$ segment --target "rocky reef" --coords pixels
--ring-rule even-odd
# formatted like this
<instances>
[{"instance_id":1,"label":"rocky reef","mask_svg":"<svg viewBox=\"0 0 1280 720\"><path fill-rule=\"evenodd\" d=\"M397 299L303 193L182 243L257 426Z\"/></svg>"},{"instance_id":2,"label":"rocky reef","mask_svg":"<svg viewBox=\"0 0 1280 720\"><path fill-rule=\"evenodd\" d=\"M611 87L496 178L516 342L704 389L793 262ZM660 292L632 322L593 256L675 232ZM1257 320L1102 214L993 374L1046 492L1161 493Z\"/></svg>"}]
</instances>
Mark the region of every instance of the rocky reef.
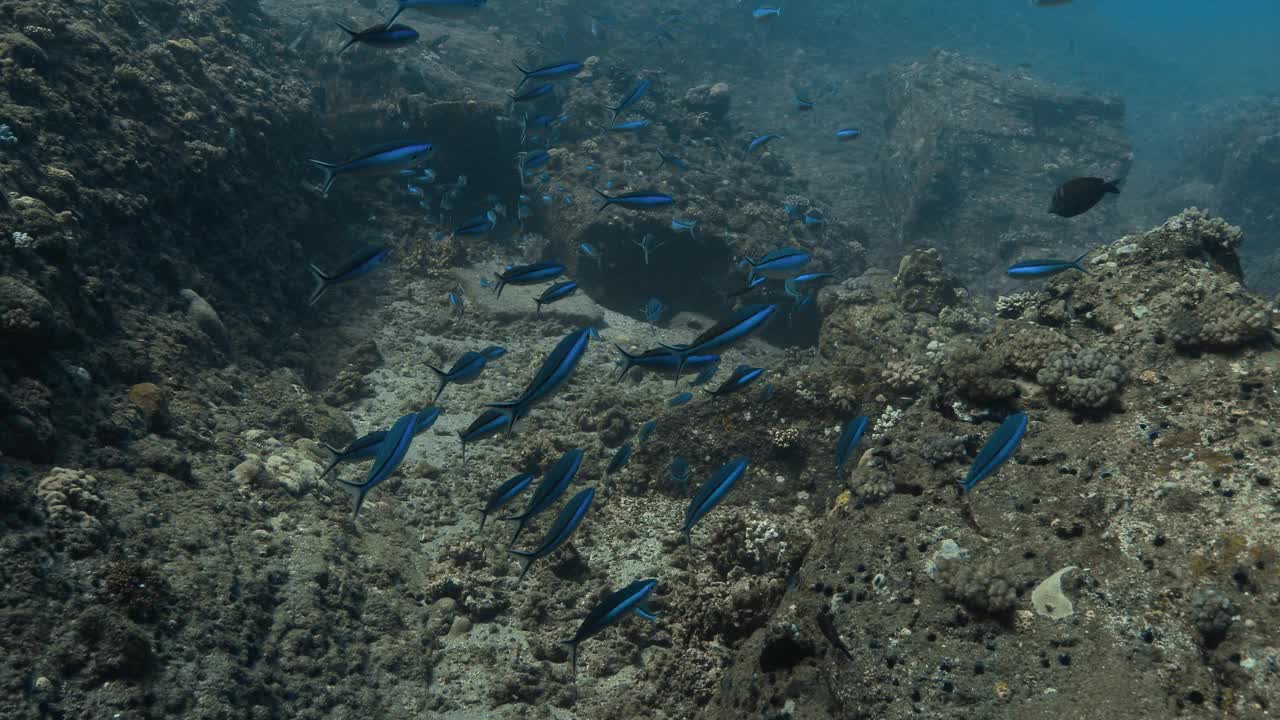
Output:
<instances>
[{"instance_id":1,"label":"rocky reef","mask_svg":"<svg viewBox=\"0 0 1280 720\"><path fill-rule=\"evenodd\" d=\"M522 126L501 93L534 38L554 48L547 12L586 34L590 8L575 3L517 7L497 25L449 26L402 53L335 52L337 9L309 3L266 9L245 0L87 5L11 0L0 12L0 170L9 184L0 207L0 611L7 658L0 671L4 717L717 717L730 718L1087 717L1103 696L1121 717L1262 717L1276 705L1277 542L1277 315L1273 301L1249 291L1248 233L1212 213L1182 209L1149 231L1125 234L1116 207L1100 206L1068 237L1044 210L1059 173L1125 174L1129 157L1119 101L1082 96L945 52L858 78L867 137L845 186L805 172L822 147L779 144L748 158L741 146L771 116L740 78L583 56L543 180L515 170ZM722 360L764 366L773 389L669 404L676 389L665 375L635 371L619 382L613 344L629 352L687 340L719 320L735 260L785 244L803 247L840 276L805 309L775 292L791 313ZM538 212L481 241L437 236L451 218L423 208L396 178L352 181L322 200L303 158L337 156L390 133L428 133L442 148L432 167L463 207L530 194ZM504 522L477 517L491 489L518 472L539 473L572 447L586 453L578 484L601 494L572 541L519 579ZM433 400L437 368L494 343L509 351L473 383L440 394L441 417L353 520L349 495L321 474L337 447ZM588 325L601 330L570 384L514 431L460 449L457 438L482 403L514 396L561 336ZM389 245L395 259L375 278L306 309L306 267L366 241ZM581 645L576 678L564 642L599 600L639 577L656 578L656 624L629 618ZM533 315L536 289L510 288L498 299L481 283L505 262L561 257L582 291ZM1103 237L1081 272L994 297L986 281L1015 253L1084 251ZM1015 460L963 496L955 484L1004 415L1025 410L1031 427ZM590 194L644 188L677 194L695 233L673 231L670 217L595 210ZM685 541L679 523L695 487L736 455L750 457L747 475ZM606 110L642 74L654 84L636 111L655 120L642 135L605 133ZM832 460L841 425L862 413L870 427L842 474ZM637 310L656 293L673 311L651 328ZM603 490L605 464L627 440L636 452ZM797 223L784 206L822 212L826 223ZM659 162L655 145L679 154L688 171ZM637 242L650 233L660 241L647 261ZM695 52L704 59L732 44L723 38ZM691 468L687 481L672 477L677 457Z\"/></svg>"}]
</instances>

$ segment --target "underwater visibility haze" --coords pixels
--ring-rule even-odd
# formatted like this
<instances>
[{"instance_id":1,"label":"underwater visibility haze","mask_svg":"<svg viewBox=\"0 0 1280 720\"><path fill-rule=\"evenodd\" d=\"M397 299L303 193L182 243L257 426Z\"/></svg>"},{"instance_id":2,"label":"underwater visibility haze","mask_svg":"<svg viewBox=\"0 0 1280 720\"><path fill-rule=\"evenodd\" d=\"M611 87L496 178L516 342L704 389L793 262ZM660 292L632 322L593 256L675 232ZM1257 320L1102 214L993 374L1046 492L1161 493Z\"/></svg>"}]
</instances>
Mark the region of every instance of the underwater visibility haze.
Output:
<instances>
[{"instance_id":1,"label":"underwater visibility haze","mask_svg":"<svg viewBox=\"0 0 1280 720\"><path fill-rule=\"evenodd\" d=\"M1280 511L1280 4L1137 0L907 0L606 4L571 0L198 0L0 1L0 718L313 718L787 720L1269 718L1280 708Z\"/></svg>"}]
</instances>

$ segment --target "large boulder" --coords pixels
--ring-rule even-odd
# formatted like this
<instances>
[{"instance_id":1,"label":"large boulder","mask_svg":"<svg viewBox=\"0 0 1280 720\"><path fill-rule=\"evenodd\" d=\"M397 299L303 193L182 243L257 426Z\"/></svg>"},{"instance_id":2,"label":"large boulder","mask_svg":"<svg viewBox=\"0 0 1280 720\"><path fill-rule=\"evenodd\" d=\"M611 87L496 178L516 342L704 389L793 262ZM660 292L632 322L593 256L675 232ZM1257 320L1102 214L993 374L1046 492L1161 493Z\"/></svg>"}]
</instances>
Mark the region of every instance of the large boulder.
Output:
<instances>
[{"instance_id":1,"label":"large boulder","mask_svg":"<svg viewBox=\"0 0 1280 720\"><path fill-rule=\"evenodd\" d=\"M1068 220L1047 213L1055 187L1076 176L1124 177L1132 159L1130 143L1123 129L1124 104L1116 99L1078 94L1042 83L1019 71L1006 71L939 50L922 61L895 66L884 78L883 95L890 114L880 168L888 214L904 246L938 247L959 266L952 269L965 278L991 273L1025 251L1068 253L1087 238L1096 237L1116 221L1115 201L1109 198L1087 214Z\"/></svg>"}]
</instances>

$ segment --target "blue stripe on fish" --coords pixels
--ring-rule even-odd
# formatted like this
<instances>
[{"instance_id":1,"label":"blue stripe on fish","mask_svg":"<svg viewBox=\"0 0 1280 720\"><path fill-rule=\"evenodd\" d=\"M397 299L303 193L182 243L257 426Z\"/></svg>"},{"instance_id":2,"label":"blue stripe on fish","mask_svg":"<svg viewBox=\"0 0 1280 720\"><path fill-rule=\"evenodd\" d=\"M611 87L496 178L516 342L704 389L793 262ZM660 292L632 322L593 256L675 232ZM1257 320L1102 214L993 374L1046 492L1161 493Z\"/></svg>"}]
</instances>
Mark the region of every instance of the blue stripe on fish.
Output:
<instances>
[{"instance_id":1,"label":"blue stripe on fish","mask_svg":"<svg viewBox=\"0 0 1280 720\"><path fill-rule=\"evenodd\" d=\"M1032 259L1020 261L1014 264L1007 269L1008 276L1017 279L1032 279L1051 276L1073 269L1088 274L1088 270L1080 263L1087 257L1089 250L1072 260L1050 259Z\"/></svg>"},{"instance_id":2,"label":"blue stripe on fish","mask_svg":"<svg viewBox=\"0 0 1280 720\"><path fill-rule=\"evenodd\" d=\"M465 459L466 445L499 434L513 423L510 414L493 409L487 409L466 429L458 433L461 443L464 463Z\"/></svg>"},{"instance_id":3,"label":"blue stripe on fish","mask_svg":"<svg viewBox=\"0 0 1280 720\"><path fill-rule=\"evenodd\" d=\"M545 472L528 505L522 514L501 518L506 521L517 522L517 527L507 548L512 547L522 533L530 519L543 511L555 502L571 483L582 464L584 455L582 449L574 448L565 453Z\"/></svg>"},{"instance_id":4,"label":"blue stripe on fish","mask_svg":"<svg viewBox=\"0 0 1280 720\"><path fill-rule=\"evenodd\" d=\"M528 71L517 63L512 63L524 76L518 85L517 89L531 78L540 79L579 73L584 67L582 63L574 61L565 61L550 64Z\"/></svg>"},{"instance_id":5,"label":"blue stripe on fish","mask_svg":"<svg viewBox=\"0 0 1280 720\"><path fill-rule=\"evenodd\" d=\"M772 304L758 304L744 307L732 316L709 329L693 340L689 345L683 346L661 345L678 357L675 376L677 382L690 356L708 353L728 346L743 339L764 326L777 310L777 306Z\"/></svg>"},{"instance_id":6,"label":"blue stripe on fish","mask_svg":"<svg viewBox=\"0 0 1280 720\"><path fill-rule=\"evenodd\" d=\"M493 290L496 297L500 298L503 289L508 285L529 285L538 284L552 280L565 272L566 268L564 264L553 261L545 261L534 264L510 268L501 274L495 273L498 281Z\"/></svg>"},{"instance_id":7,"label":"blue stripe on fish","mask_svg":"<svg viewBox=\"0 0 1280 720\"><path fill-rule=\"evenodd\" d=\"M355 522L367 494L372 488L389 478L398 468L403 460L414 437L414 430L417 419L417 413L410 413L397 420L379 445L377 455L365 481L359 484L338 480L338 484L350 493L354 499L352 521Z\"/></svg>"},{"instance_id":8,"label":"blue stripe on fish","mask_svg":"<svg viewBox=\"0 0 1280 720\"><path fill-rule=\"evenodd\" d=\"M530 485L534 477L531 473L521 473L510 478L493 491L485 506L481 511L481 525L479 529L483 530L488 516L510 502Z\"/></svg>"},{"instance_id":9,"label":"blue stripe on fish","mask_svg":"<svg viewBox=\"0 0 1280 720\"><path fill-rule=\"evenodd\" d=\"M835 447L835 465L838 473L842 470L865 431L869 423L869 418L865 416L857 416L846 423L840 434Z\"/></svg>"},{"instance_id":10,"label":"blue stripe on fish","mask_svg":"<svg viewBox=\"0 0 1280 720\"><path fill-rule=\"evenodd\" d=\"M573 637L561 643L569 646L573 671L576 676L578 649L581 643L597 634L629 613L634 612L645 619L656 620L657 613L650 611L646 606L646 600L657 585L657 579L644 579L633 582L627 586L610 594L590 611Z\"/></svg>"},{"instance_id":11,"label":"blue stripe on fish","mask_svg":"<svg viewBox=\"0 0 1280 720\"><path fill-rule=\"evenodd\" d=\"M579 287L577 282L572 280L567 280L556 283L545 290L535 301L537 308L536 314L540 315L542 305L553 303L566 298L574 294Z\"/></svg>"},{"instance_id":12,"label":"blue stripe on fish","mask_svg":"<svg viewBox=\"0 0 1280 720\"><path fill-rule=\"evenodd\" d=\"M380 265L390 255L390 249L385 247L369 247L355 254L346 261L332 274L327 274L314 264L309 265L309 269L316 280L316 285L308 301L308 305L314 305L325 292L332 286L357 279L367 274Z\"/></svg>"},{"instance_id":13,"label":"blue stripe on fish","mask_svg":"<svg viewBox=\"0 0 1280 720\"><path fill-rule=\"evenodd\" d=\"M667 206L674 203L674 198L665 194L652 191L637 191L614 196L608 195L597 189L592 190L605 201L597 210L602 210L611 205L618 205L634 209L653 209Z\"/></svg>"},{"instance_id":14,"label":"blue stripe on fish","mask_svg":"<svg viewBox=\"0 0 1280 720\"><path fill-rule=\"evenodd\" d=\"M760 378L764 372L763 368L740 365L733 372L717 389L705 391L714 397L718 397L736 392L746 387Z\"/></svg>"},{"instance_id":15,"label":"blue stripe on fish","mask_svg":"<svg viewBox=\"0 0 1280 720\"><path fill-rule=\"evenodd\" d=\"M694 525L722 500L728 492L745 474L748 463L746 456L739 456L725 464L700 487L688 506L682 531L686 537L687 542L691 545L691 531Z\"/></svg>"},{"instance_id":16,"label":"blue stripe on fish","mask_svg":"<svg viewBox=\"0 0 1280 720\"><path fill-rule=\"evenodd\" d=\"M348 175L393 174L402 169L415 166L424 162L433 154L435 147L432 143L420 141L400 141L378 145L366 150L355 157L339 163L335 163L312 159L307 161L324 172L322 195L327 196L338 175Z\"/></svg>"},{"instance_id":17,"label":"blue stripe on fish","mask_svg":"<svg viewBox=\"0 0 1280 720\"><path fill-rule=\"evenodd\" d=\"M511 415L511 427L528 413L534 405L548 398L557 391L575 370L588 346L593 328L585 328L574 332L562 339L544 361L538 372L519 398L513 401L490 403L486 406Z\"/></svg>"},{"instance_id":18,"label":"blue stripe on fish","mask_svg":"<svg viewBox=\"0 0 1280 720\"><path fill-rule=\"evenodd\" d=\"M1015 453L1024 435L1028 425L1028 416L1022 411L1009 416L984 444L969 470L964 480L959 483L963 492L969 492L979 482L989 476Z\"/></svg>"},{"instance_id":19,"label":"blue stripe on fish","mask_svg":"<svg viewBox=\"0 0 1280 720\"><path fill-rule=\"evenodd\" d=\"M647 92L651 84L650 80L646 79L641 79L617 106L608 108L613 112L609 125L613 125L618 115L632 106L640 100Z\"/></svg>"},{"instance_id":20,"label":"blue stripe on fish","mask_svg":"<svg viewBox=\"0 0 1280 720\"><path fill-rule=\"evenodd\" d=\"M532 551L507 550L509 553L517 557L523 567L516 582L520 582L527 573L533 562L549 555L566 542L583 520L589 510L595 494L594 488L588 488L581 491L568 502L547 532L538 548Z\"/></svg>"}]
</instances>

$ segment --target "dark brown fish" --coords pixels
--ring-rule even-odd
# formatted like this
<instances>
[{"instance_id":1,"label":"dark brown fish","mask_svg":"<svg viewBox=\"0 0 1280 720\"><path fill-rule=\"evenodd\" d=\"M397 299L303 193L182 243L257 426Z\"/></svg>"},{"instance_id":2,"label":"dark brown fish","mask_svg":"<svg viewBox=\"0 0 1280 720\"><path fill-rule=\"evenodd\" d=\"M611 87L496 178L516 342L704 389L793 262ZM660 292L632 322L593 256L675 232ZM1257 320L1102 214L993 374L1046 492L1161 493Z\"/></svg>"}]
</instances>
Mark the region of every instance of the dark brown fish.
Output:
<instances>
[{"instance_id":1,"label":"dark brown fish","mask_svg":"<svg viewBox=\"0 0 1280 720\"><path fill-rule=\"evenodd\" d=\"M1071 180L1057 187L1048 212L1064 217L1072 217L1085 213L1096 205L1108 193L1120 193L1119 185L1123 179L1109 181L1096 177L1084 177Z\"/></svg>"}]
</instances>

